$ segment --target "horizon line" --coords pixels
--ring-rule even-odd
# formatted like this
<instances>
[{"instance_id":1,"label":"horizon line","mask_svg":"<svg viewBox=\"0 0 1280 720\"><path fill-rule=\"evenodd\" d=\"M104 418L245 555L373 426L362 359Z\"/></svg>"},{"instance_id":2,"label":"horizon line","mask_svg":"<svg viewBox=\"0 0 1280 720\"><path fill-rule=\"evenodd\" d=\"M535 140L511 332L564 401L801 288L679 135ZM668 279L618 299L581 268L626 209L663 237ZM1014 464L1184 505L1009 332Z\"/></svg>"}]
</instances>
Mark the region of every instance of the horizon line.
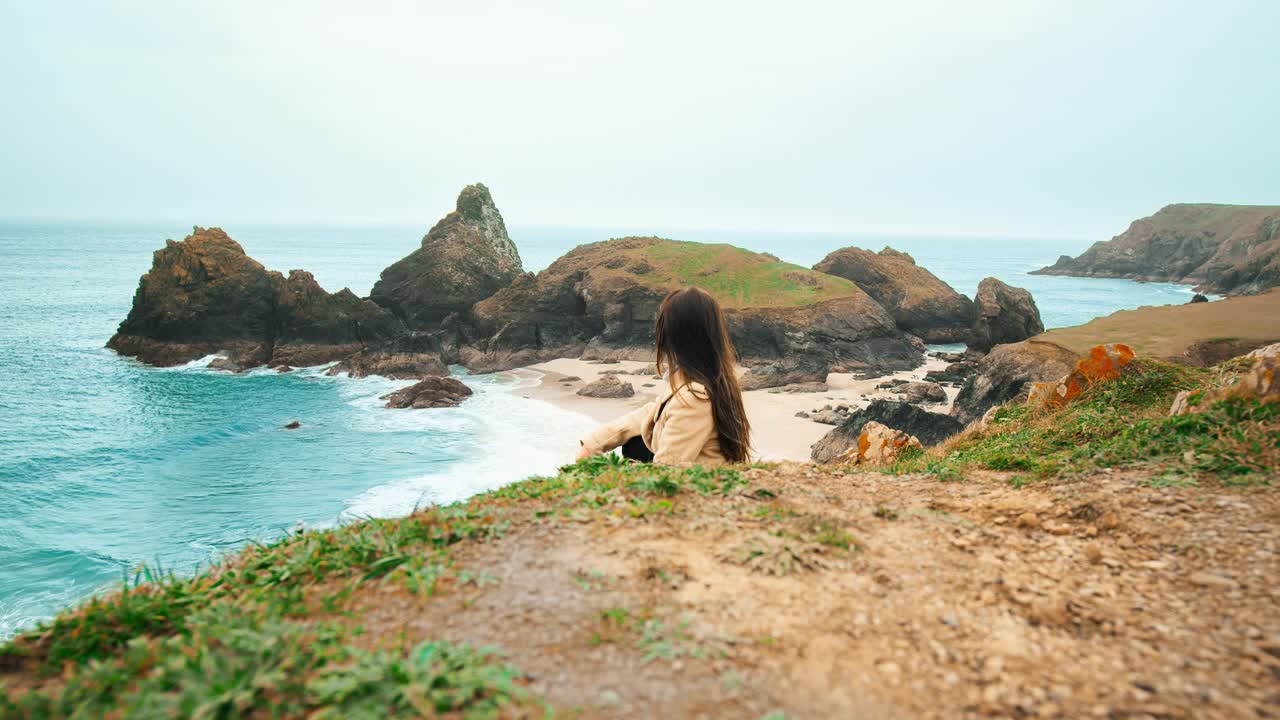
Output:
<instances>
[{"instance_id":1,"label":"horizon line","mask_svg":"<svg viewBox=\"0 0 1280 720\"><path fill-rule=\"evenodd\" d=\"M537 228L605 231L605 239L684 232L696 232L754 234L787 234L872 236L915 238L994 239L1045 241L1060 240L1082 241L1095 240L1100 236L1068 233L1036 234L1024 232L971 230L944 231L907 228L854 228L710 225L668 224L645 222L505 222L511 235L511 228ZM240 220L207 224L193 223L190 227L249 228L259 227L402 228L421 228L420 233L425 234L438 220L428 223L405 220L274 220ZM72 226L99 225L114 227L176 225L187 227L190 221L170 218L60 218L29 216L0 216L0 225ZM680 237L666 237L676 240Z\"/></svg>"}]
</instances>

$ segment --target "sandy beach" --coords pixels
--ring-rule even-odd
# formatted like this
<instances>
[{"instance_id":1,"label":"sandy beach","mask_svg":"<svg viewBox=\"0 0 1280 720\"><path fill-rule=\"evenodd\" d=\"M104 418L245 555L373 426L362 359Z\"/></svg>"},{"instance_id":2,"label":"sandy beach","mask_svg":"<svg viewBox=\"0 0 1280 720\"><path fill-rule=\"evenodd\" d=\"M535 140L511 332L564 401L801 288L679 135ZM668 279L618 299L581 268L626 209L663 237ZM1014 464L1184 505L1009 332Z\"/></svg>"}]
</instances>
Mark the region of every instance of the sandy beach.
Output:
<instances>
[{"instance_id":1,"label":"sandy beach","mask_svg":"<svg viewBox=\"0 0 1280 720\"><path fill-rule=\"evenodd\" d=\"M890 390L876 389L876 385L892 379L921 380L927 371L944 369L948 362L927 355L925 363L916 369L865 379L848 373L833 373L828 376L826 392L782 392L777 388L744 392L745 405L752 427L752 440L757 459L808 461L811 445L834 427L795 415L799 412L811 413L826 406L846 405L855 409L863 408L875 399L902 399ZM662 380L647 373L638 374L651 363L632 361L619 361L612 363L563 358L523 368L542 374L540 384L520 390L523 396L532 400L546 402L586 415L603 422L623 414L652 400L661 389ZM636 392L631 398L594 398L577 395L578 390L605 374L618 372L622 380L631 384ZM921 406L930 411L947 413L958 392L957 388L943 386L947 393L946 403Z\"/></svg>"}]
</instances>

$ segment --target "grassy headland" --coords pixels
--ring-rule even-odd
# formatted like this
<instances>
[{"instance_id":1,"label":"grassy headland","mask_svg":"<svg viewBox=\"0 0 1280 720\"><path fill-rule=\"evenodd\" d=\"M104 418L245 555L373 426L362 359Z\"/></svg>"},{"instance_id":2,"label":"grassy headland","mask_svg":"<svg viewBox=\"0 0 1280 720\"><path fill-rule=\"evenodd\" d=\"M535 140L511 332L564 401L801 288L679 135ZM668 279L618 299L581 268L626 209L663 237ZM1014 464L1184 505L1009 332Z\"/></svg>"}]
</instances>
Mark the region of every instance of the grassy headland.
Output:
<instances>
[{"instance_id":1,"label":"grassy headland","mask_svg":"<svg viewBox=\"0 0 1280 720\"><path fill-rule=\"evenodd\" d=\"M650 244L623 248L609 247L619 260L607 264L602 272L613 271L658 290L695 285L710 291L725 308L795 307L860 293L856 285L847 280L781 261L774 257L725 244L709 244L686 241L653 239Z\"/></svg>"}]
</instances>

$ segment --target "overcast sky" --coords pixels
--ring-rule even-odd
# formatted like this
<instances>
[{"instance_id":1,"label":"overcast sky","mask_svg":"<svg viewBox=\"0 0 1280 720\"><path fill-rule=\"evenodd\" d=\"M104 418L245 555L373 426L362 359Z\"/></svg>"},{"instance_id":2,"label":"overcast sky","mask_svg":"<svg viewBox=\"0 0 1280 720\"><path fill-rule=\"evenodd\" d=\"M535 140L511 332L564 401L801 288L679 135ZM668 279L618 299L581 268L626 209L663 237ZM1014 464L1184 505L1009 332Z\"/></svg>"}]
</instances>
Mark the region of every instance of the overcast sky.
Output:
<instances>
[{"instance_id":1,"label":"overcast sky","mask_svg":"<svg viewBox=\"0 0 1280 720\"><path fill-rule=\"evenodd\" d=\"M634 225L1106 238L1170 202L1280 203L1280 1L847 2L672 2L237 2L81 2L4 0L0 12L0 218L155 220L225 224L241 222L434 222L468 182L487 182L510 224Z\"/></svg>"}]
</instances>

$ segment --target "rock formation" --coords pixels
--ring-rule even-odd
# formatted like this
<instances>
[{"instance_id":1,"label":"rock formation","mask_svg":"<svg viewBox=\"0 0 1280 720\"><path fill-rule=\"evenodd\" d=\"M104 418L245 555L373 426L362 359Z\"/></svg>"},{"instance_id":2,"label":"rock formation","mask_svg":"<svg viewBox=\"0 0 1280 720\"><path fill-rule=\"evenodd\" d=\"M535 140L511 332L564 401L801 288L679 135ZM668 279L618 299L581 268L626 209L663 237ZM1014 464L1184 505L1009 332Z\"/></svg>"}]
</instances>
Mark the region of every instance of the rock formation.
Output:
<instances>
[{"instance_id":1,"label":"rock formation","mask_svg":"<svg viewBox=\"0 0 1280 720\"><path fill-rule=\"evenodd\" d=\"M1057 381L1073 370L1080 356L1054 343L1030 340L998 346L979 363L978 373L965 382L956 399L950 415L964 425L979 419L991 408L1007 402L1025 391L1029 383Z\"/></svg>"},{"instance_id":2,"label":"rock formation","mask_svg":"<svg viewBox=\"0 0 1280 720\"><path fill-rule=\"evenodd\" d=\"M970 347L979 350L989 350L999 344L1020 342L1039 334L1045 330L1038 310L1030 291L1010 286L993 277L989 277L980 282L975 299L975 314L968 341Z\"/></svg>"},{"instance_id":3,"label":"rock formation","mask_svg":"<svg viewBox=\"0 0 1280 720\"><path fill-rule=\"evenodd\" d=\"M1059 407L1075 400L1091 386L1116 379L1129 368L1135 367L1131 364L1136 355L1130 347L1121 343L1094 346L1085 357L1078 360L1074 369L1064 377L1055 382L1036 382L1031 384L1028 391L1028 404L1043 409Z\"/></svg>"},{"instance_id":4,"label":"rock formation","mask_svg":"<svg viewBox=\"0 0 1280 720\"><path fill-rule=\"evenodd\" d=\"M605 375L579 389L576 394L580 396L598 398L626 398L634 395L634 388L630 383L623 381L616 375Z\"/></svg>"},{"instance_id":5,"label":"rock formation","mask_svg":"<svg viewBox=\"0 0 1280 720\"><path fill-rule=\"evenodd\" d=\"M1180 391L1174 400L1169 415L1175 416L1204 411L1214 404L1226 399L1253 400L1265 403L1280 403L1280 344L1274 344L1251 352L1245 357L1253 360L1252 364L1234 384L1204 392Z\"/></svg>"},{"instance_id":6,"label":"rock formation","mask_svg":"<svg viewBox=\"0 0 1280 720\"><path fill-rule=\"evenodd\" d=\"M841 454L834 462L854 464L886 464L898 459L904 452L911 449L922 450L922 445L918 438L902 431L891 428L871 420L865 424L854 445Z\"/></svg>"},{"instance_id":7,"label":"rock formation","mask_svg":"<svg viewBox=\"0 0 1280 720\"><path fill-rule=\"evenodd\" d=\"M1140 280L1177 282L1195 285L1197 290L1221 294L1252 294L1280 285L1280 206L1243 206L1204 204L1177 204L1168 206L1151 216L1134 221L1126 231L1108 241L1096 243L1077 258L1062 256L1054 265L1037 270L1036 274L1128 278Z\"/></svg>"},{"instance_id":8,"label":"rock formation","mask_svg":"<svg viewBox=\"0 0 1280 720\"><path fill-rule=\"evenodd\" d=\"M814 266L815 270L850 280L884 307L899 328L931 343L967 342L971 347L985 351L997 344L1025 340L1044 330L1037 309L1029 291L1010 286L994 278L987 278L979 285L976 301L965 297L923 267L918 266L910 255L887 247L876 253L856 247L846 247L833 252Z\"/></svg>"},{"instance_id":9,"label":"rock formation","mask_svg":"<svg viewBox=\"0 0 1280 720\"><path fill-rule=\"evenodd\" d=\"M947 398L945 390L937 383L925 381L916 381L904 384L899 389L903 394L907 402L916 404L925 403L944 403Z\"/></svg>"},{"instance_id":10,"label":"rock formation","mask_svg":"<svg viewBox=\"0 0 1280 720\"><path fill-rule=\"evenodd\" d=\"M832 252L814 266L814 270L842 277L853 282L885 308L900 328L930 343L965 342L974 313L973 302L924 268L917 265L911 255L887 247L876 253L856 247L847 247Z\"/></svg>"},{"instance_id":11,"label":"rock formation","mask_svg":"<svg viewBox=\"0 0 1280 720\"><path fill-rule=\"evenodd\" d=\"M412 408L416 409L454 407L473 394L472 390L459 380L451 377L429 377L410 386L380 397L387 401L385 407L396 409Z\"/></svg>"},{"instance_id":12,"label":"rock formation","mask_svg":"<svg viewBox=\"0 0 1280 720\"><path fill-rule=\"evenodd\" d=\"M293 270L287 279L247 256L240 245L219 228L196 228L183 242L170 241L154 254L152 268L142 276L129 313L107 345L118 352L157 366L177 365L214 353L224 353L229 357L219 366L237 370L264 364L285 365L322 364L349 355L371 342L394 335L401 325L389 312L344 290L331 294L324 291L309 273Z\"/></svg>"},{"instance_id":13,"label":"rock formation","mask_svg":"<svg viewBox=\"0 0 1280 720\"><path fill-rule=\"evenodd\" d=\"M806 385L825 384L829 370L828 364L820 361L805 362L802 358L800 361L770 363L751 368L739 378L740 388L745 391L769 388L775 388L792 385Z\"/></svg>"},{"instance_id":14,"label":"rock formation","mask_svg":"<svg viewBox=\"0 0 1280 720\"><path fill-rule=\"evenodd\" d=\"M450 313L466 314L473 305L507 286L522 273L521 261L516 247L509 237L503 220L487 188L481 183L466 187L459 195L455 210L438 222L423 238L420 248L384 270L371 292L370 299L402 318L411 329L433 329Z\"/></svg>"},{"instance_id":15,"label":"rock formation","mask_svg":"<svg viewBox=\"0 0 1280 720\"><path fill-rule=\"evenodd\" d=\"M811 447L811 459L818 463L834 462L852 447L856 447L856 442L867 424L875 422L915 437L925 446L933 446L960 432L964 426L959 420L946 415L932 413L902 402L877 400L864 409L854 412Z\"/></svg>"},{"instance_id":16,"label":"rock formation","mask_svg":"<svg viewBox=\"0 0 1280 720\"><path fill-rule=\"evenodd\" d=\"M852 283L730 246L683 242L654 238L624 238L578 246L536 276L527 275L472 308L478 340L461 358L468 367L490 370L505 369L561 356L652 359L654 317L665 294L672 289L694 284L708 290L722 302L738 353L749 366L781 362L786 370L795 365L859 370L904 369L917 365L923 349L898 330L882 307Z\"/></svg>"}]
</instances>

